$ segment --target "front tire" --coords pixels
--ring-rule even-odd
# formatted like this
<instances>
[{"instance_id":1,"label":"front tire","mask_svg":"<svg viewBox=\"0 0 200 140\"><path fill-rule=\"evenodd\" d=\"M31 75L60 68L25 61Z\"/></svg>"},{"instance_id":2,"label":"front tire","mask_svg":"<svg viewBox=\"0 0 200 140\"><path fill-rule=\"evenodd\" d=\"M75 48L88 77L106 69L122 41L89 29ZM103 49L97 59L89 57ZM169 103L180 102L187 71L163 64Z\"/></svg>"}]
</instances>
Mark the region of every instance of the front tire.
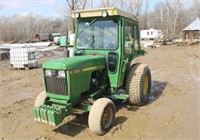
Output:
<instances>
[{"instance_id":1,"label":"front tire","mask_svg":"<svg viewBox=\"0 0 200 140\"><path fill-rule=\"evenodd\" d=\"M37 97L35 101L34 107L38 107L44 104L47 97L46 96L46 92L44 91L42 91Z\"/></svg>"},{"instance_id":2,"label":"front tire","mask_svg":"<svg viewBox=\"0 0 200 140\"><path fill-rule=\"evenodd\" d=\"M147 103L148 102L151 88L151 75L149 67L145 64L139 64L141 63L134 65L131 67L129 72L127 76L126 85L126 92L130 95L129 100L130 104L134 105L141 106Z\"/></svg>"},{"instance_id":3,"label":"front tire","mask_svg":"<svg viewBox=\"0 0 200 140\"><path fill-rule=\"evenodd\" d=\"M112 126L114 122L115 114L115 106L113 102L109 99L107 98L100 98L94 103L90 111L89 116L88 122L90 130L94 133L98 135L102 135L106 133Z\"/></svg>"}]
</instances>

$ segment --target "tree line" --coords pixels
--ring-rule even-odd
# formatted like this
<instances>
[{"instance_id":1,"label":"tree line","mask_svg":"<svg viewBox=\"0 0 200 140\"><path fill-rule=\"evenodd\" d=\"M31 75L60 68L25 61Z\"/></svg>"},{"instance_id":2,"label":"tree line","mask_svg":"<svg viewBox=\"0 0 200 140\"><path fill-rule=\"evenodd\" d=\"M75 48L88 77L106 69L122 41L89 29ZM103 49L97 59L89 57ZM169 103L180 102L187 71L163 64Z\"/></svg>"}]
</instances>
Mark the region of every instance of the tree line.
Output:
<instances>
[{"instance_id":1,"label":"tree line","mask_svg":"<svg viewBox=\"0 0 200 140\"><path fill-rule=\"evenodd\" d=\"M6 17L1 15L0 26L0 41L7 42L13 40L20 42L24 42L28 40L32 40L37 33L58 33L64 34L66 25L70 31L74 32L75 21L70 16L72 11L76 10L80 10L94 8L116 7L120 9L130 13L136 15L140 23L140 29L148 29L150 28L161 29L164 35L170 38L174 37L178 37L183 29L191 22L196 18L200 18L200 0L190 0L190 6L182 2L187 2L182 0L160 0L153 8L151 5L152 0L101 0L97 4L95 0L66 0L66 4L63 8L63 12L60 12L62 18L51 18L38 15L30 14L21 15L21 14Z\"/></svg>"},{"instance_id":2,"label":"tree line","mask_svg":"<svg viewBox=\"0 0 200 140\"><path fill-rule=\"evenodd\" d=\"M0 23L0 41L7 42L11 41L24 42L29 40L33 40L35 35L38 33L55 33L64 31L63 26L65 24L63 19L58 19L60 18L54 19L50 19L46 17L30 14L26 14L24 15L14 15L7 17L0 17L1 18Z\"/></svg>"}]
</instances>

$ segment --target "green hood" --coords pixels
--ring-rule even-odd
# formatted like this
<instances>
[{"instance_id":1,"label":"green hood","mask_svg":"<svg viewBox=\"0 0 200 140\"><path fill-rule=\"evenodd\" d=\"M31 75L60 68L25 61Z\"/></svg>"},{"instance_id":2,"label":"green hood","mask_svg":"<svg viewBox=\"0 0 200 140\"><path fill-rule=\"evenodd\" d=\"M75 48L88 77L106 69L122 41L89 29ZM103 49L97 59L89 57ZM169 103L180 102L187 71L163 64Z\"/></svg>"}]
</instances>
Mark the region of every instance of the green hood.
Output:
<instances>
[{"instance_id":1,"label":"green hood","mask_svg":"<svg viewBox=\"0 0 200 140\"><path fill-rule=\"evenodd\" d=\"M43 64L42 68L47 69L66 70L71 70L69 71L83 68L93 67L94 66L105 65L105 56L97 54L95 55L89 55L79 56L63 58L51 61L48 61Z\"/></svg>"}]
</instances>

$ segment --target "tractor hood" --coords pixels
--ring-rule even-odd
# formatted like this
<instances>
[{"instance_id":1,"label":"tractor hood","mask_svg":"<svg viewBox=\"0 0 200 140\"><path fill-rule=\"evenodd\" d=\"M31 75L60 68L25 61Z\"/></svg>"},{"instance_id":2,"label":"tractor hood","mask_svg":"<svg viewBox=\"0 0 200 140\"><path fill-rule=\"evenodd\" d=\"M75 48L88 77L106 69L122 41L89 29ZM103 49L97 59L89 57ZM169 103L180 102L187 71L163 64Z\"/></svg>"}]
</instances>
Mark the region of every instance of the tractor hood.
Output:
<instances>
[{"instance_id":1,"label":"tractor hood","mask_svg":"<svg viewBox=\"0 0 200 140\"><path fill-rule=\"evenodd\" d=\"M42 68L44 69L48 69L63 70L74 70L83 68L87 68L95 66L105 65L105 57L104 55L96 54L89 54L91 55L78 56L63 58L51 61L48 61L43 64Z\"/></svg>"}]
</instances>

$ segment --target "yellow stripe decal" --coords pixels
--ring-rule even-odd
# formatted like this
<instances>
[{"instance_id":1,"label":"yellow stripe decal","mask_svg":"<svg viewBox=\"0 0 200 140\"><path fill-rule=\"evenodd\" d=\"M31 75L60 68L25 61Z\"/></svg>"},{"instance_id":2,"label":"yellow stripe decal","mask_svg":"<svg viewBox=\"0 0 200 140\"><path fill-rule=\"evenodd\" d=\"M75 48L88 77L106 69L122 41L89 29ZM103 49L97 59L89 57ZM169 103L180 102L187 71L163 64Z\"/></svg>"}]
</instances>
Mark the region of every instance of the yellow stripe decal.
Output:
<instances>
[{"instance_id":1,"label":"yellow stripe decal","mask_svg":"<svg viewBox=\"0 0 200 140\"><path fill-rule=\"evenodd\" d=\"M74 70L69 72L70 74L74 74L82 72L89 71L101 68L105 68L105 66L104 65L100 65L98 66L91 67L80 69Z\"/></svg>"}]
</instances>

